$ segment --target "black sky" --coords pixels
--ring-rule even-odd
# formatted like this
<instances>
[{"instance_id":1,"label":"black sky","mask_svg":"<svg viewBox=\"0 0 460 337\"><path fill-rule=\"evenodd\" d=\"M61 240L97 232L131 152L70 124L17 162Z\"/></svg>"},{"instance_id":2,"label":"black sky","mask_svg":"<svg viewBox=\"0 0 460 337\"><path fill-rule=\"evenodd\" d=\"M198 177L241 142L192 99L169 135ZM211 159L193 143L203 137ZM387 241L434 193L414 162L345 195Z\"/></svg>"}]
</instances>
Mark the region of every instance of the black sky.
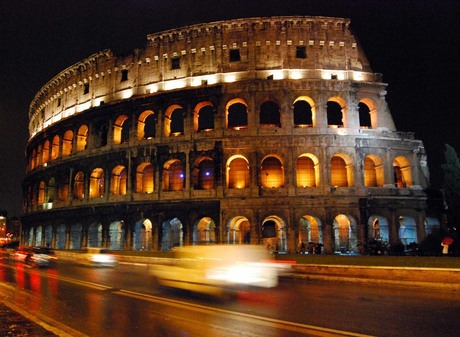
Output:
<instances>
[{"instance_id":1,"label":"black sky","mask_svg":"<svg viewBox=\"0 0 460 337\"><path fill-rule=\"evenodd\" d=\"M389 83L387 100L398 130L415 132L417 138L424 141L432 174L432 184L437 185L441 181L437 169L442 160L443 144L448 143L460 152L459 122L460 74L460 1L456 0L335 0L269 0L222 0L77 0L0 0L0 209L7 210L9 216L21 216L22 191L21 184L25 170L25 148L28 136L28 107L36 92L53 77L66 68L99 51L110 48L116 54L128 53L137 48L145 48L147 34L196 23L247 17L291 15L350 17L352 29L363 46L374 72L382 73L384 82Z\"/></svg>"}]
</instances>

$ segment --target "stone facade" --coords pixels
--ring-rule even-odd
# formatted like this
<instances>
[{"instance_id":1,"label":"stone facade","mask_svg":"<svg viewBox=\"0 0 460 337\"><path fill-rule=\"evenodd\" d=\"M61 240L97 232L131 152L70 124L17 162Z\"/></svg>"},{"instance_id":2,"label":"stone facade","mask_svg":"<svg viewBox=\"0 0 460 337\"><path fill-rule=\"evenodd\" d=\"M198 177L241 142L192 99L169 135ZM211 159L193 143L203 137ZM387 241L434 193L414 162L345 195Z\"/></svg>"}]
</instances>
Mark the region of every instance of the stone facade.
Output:
<instances>
[{"instance_id":1,"label":"stone facade","mask_svg":"<svg viewBox=\"0 0 460 337\"><path fill-rule=\"evenodd\" d=\"M23 183L24 193L23 241L28 244L49 245L56 249L79 249L83 246L103 246L111 249L166 250L178 245L217 243L255 243L282 252L293 252L304 248L315 252L362 252L363 245L369 238L377 238L392 244L419 242L435 227L440 225L440 215L427 206L428 173L424 145L410 133L397 132L385 98L387 85L381 81L381 75L373 73L359 44L350 30L348 19L321 17L271 17L233 20L194 25L148 35L146 47L118 57L108 50L93 55L61 72L40 89L30 105L27 175Z\"/></svg>"}]
</instances>

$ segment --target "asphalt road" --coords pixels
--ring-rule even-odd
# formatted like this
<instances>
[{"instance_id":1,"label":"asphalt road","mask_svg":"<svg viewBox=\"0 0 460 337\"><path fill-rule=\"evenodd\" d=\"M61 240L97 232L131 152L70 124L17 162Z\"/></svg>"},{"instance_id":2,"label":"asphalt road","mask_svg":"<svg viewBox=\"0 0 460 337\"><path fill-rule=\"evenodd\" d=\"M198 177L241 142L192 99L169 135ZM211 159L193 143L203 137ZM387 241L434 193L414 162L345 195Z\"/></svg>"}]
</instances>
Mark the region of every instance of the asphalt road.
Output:
<instances>
[{"instance_id":1,"label":"asphalt road","mask_svg":"<svg viewBox=\"0 0 460 337\"><path fill-rule=\"evenodd\" d=\"M173 291L164 291L153 286L150 278L146 276L144 266L121 265L113 269L103 269L82 267L71 264L58 264L56 268L39 270L9 261L0 261L0 299L12 304L58 330L50 332L64 336L137 336L252 336L329 336L333 335L416 336L455 336L460 328L458 317L460 310L460 294L455 292L427 291L405 287L392 287L334 282L307 281L284 279L275 291L241 292L231 301L210 298ZM48 335L28 334L38 336Z\"/></svg>"}]
</instances>

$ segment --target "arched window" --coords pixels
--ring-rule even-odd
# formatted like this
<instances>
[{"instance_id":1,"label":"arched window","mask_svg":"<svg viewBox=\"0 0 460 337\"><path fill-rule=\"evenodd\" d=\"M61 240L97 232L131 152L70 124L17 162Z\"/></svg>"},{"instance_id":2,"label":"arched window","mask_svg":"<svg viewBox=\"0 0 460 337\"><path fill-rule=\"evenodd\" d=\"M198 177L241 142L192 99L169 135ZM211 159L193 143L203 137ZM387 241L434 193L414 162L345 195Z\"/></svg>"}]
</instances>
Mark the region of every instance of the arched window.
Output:
<instances>
[{"instance_id":1,"label":"arched window","mask_svg":"<svg viewBox=\"0 0 460 337\"><path fill-rule=\"evenodd\" d=\"M87 147L88 127L87 125L81 125L79 129L78 128L76 143L76 151L79 152L85 150Z\"/></svg>"},{"instance_id":2,"label":"arched window","mask_svg":"<svg viewBox=\"0 0 460 337\"><path fill-rule=\"evenodd\" d=\"M211 102L201 102L195 107L194 114L194 130L198 132L205 132L210 131L214 129L214 107Z\"/></svg>"},{"instance_id":3,"label":"arched window","mask_svg":"<svg viewBox=\"0 0 460 337\"><path fill-rule=\"evenodd\" d=\"M41 165L42 155L42 145L39 145L37 148L36 155L33 155L33 159L36 159L34 160L33 161L34 167L32 168L39 167Z\"/></svg>"},{"instance_id":4,"label":"arched window","mask_svg":"<svg viewBox=\"0 0 460 337\"><path fill-rule=\"evenodd\" d=\"M315 123L314 122L314 108L313 101L307 97L300 97L293 103L294 127L313 127Z\"/></svg>"},{"instance_id":5,"label":"arched window","mask_svg":"<svg viewBox=\"0 0 460 337\"><path fill-rule=\"evenodd\" d=\"M59 155L60 141L60 137L57 135L54 136L53 141L51 147L51 160L57 159Z\"/></svg>"},{"instance_id":6,"label":"arched window","mask_svg":"<svg viewBox=\"0 0 460 337\"><path fill-rule=\"evenodd\" d=\"M45 203L45 199L46 189L45 182L43 181L42 180L39 184L38 195L38 199L37 201L38 205L42 205Z\"/></svg>"},{"instance_id":7,"label":"arched window","mask_svg":"<svg viewBox=\"0 0 460 337\"><path fill-rule=\"evenodd\" d=\"M280 116L280 110L278 104L273 101L268 100L263 103L260 107L260 123L261 125L270 126L281 127Z\"/></svg>"},{"instance_id":8,"label":"arched window","mask_svg":"<svg viewBox=\"0 0 460 337\"><path fill-rule=\"evenodd\" d=\"M115 122L114 126L113 135L113 141L115 145L125 143L129 141L129 127L128 116L124 115L120 115Z\"/></svg>"},{"instance_id":9,"label":"arched window","mask_svg":"<svg viewBox=\"0 0 460 337\"><path fill-rule=\"evenodd\" d=\"M214 189L214 161L210 158L199 158L196 163L193 171L194 187L196 189Z\"/></svg>"},{"instance_id":10,"label":"arched window","mask_svg":"<svg viewBox=\"0 0 460 337\"><path fill-rule=\"evenodd\" d=\"M58 181L57 189L58 199L61 201L65 201L68 199L69 195L69 177L68 173L65 175L60 177L60 178Z\"/></svg>"},{"instance_id":11,"label":"arched window","mask_svg":"<svg viewBox=\"0 0 460 337\"><path fill-rule=\"evenodd\" d=\"M261 186L265 188L276 188L283 187L284 183L284 171L283 166L280 160L274 156L270 156L265 158L262 162L261 167Z\"/></svg>"},{"instance_id":12,"label":"arched window","mask_svg":"<svg viewBox=\"0 0 460 337\"><path fill-rule=\"evenodd\" d=\"M136 174L136 193L153 193L154 189L154 169L152 163L142 163L137 167Z\"/></svg>"},{"instance_id":13,"label":"arched window","mask_svg":"<svg viewBox=\"0 0 460 337\"><path fill-rule=\"evenodd\" d=\"M364 183L365 187L375 187L384 185L384 173L382 160L378 156L374 155L369 155L364 158Z\"/></svg>"},{"instance_id":14,"label":"arched window","mask_svg":"<svg viewBox=\"0 0 460 337\"><path fill-rule=\"evenodd\" d=\"M297 187L315 187L319 185L319 169L318 160L313 155L307 154L306 155L302 155L298 157L296 164L296 183Z\"/></svg>"},{"instance_id":15,"label":"arched window","mask_svg":"<svg viewBox=\"0 0 460 337\"><path fill-rule=\"evenodd\" d=\"M229 159L227 163L227 188L235 188L240 189L249 187L249 164L246 158L239 156L234 156Z\"/></svg>"},{"instance_id":16,"label":"arched window","mask_svg":"<svg viewBox=\"0 0 460 337\"><path fill-rule=\"evenodd\" d=\"M127 187L127 175L126 170L124 166L118 165L112 170L111 183L110 187L111 189L111 193L114 195L126 195Z\"/></svg>"},{"instance_id":17,"label":"arched window","mask_svg":"<svg viewBox=\"0 0 460 337\"><path fill-rule=\"evenodd\" d=\"M154 112L150 110L146 110L139 116L138 121L137 136L138 140L147 139L151 139L155 138L156 130L156 116Z\"/></svg>"},{"instance_id":18,"label":"arched window","mask_svg":"<svg viewBox=\"0 0 460 337\"><path fill-rule=\"evenodd\" d=\"M104 178L105 178L103 169L101 168L97 168L92 171L90 178L89 189L89 197L92 198L96 198L101 197L104 195L105 183Z\"/></svg>"},{"instance_id":19,"label":"arched window","mask_svg":"<svg viewBox=\"0 0 460 337\"><path fill-rule=\"evenodd\" d=\"M172 136L179 136L184 134L184 109L176 104L171 106L166 110L165 117L165 129L164 127L165 136L169 137Z\"/></svg>"},{"instance_id":20,"label":"arched window","mask_svg":"<svg viewBox=\"0 0 460 337\"><path fill-rule=\"evenodd\" d=\"M412 185L412 181L411 166L410 162L405 156L399 156L394 159L393 163L394 173L395 186L398 188L404 188L408 187Z\"/></svg>"},{"instance_id":21,"label":"arched window","mask_svg":"<svg viewBox=\"0 0 460 337\"><path fill-rule=\"evenodd\" d=\"M169 161L164 165L163 172L163 178L162 185L164 191L179 191L184 189L185 176L183 166L180 160L174 159Z\"/></svg>"},{"instance_id":22,"label":"arched window","mask_svg":"<svg viewBox=\"0 0 460 337\"><path fill-rule=\"evenodd\" d=\"M366 129L370 129L371 127L371 121L370 110L368 106L362 102L361 101L358 105L359 116L360 128Z\"/></svg>"},{"instance_id":23,"label":"arched window","mask_svg":"<svg viewBox=\"0 0 460 337\"><path fill-rule=\"evenodd\" d=\"M329 127L339 127L339 128L344 126L343 121L343 116L342 107L338 102L334 101L328 101L327 104L327 122Z\"/></svg>"},{"instance_id":24,"label":"arched window","mask_svg":"<svg viewBox=\"0 0 460 337\"><path fill-rule=\"evenodd\" d=\"M47 139L44 143L43 148L42 159L42 163L44 164L48 163L49 159L50 149L50 143Z\"/></svg>"},{"instance_id":25,"label":"arched window","mask_svg":"<svg viewBox=\"0 0 460 337\"><path fill-rule=\"evenodd\" d=\"M82 172L78 172L75 176L74 180L73 197L75 199L79 200L83 200L84 198L84 173Z\"/></svg>"},{"instance_id":26,"label":"arched window","mask_svg":"<svg viewBox=\"0 0 460 337\"><path fill-rule=\"evenodd\" d=\"M48 180L48 185L46 191L46 195L45 202L52 203L53 203L55 199L55 195L56 187L55 178L50 178L49 182Z\"/></svg>"},{"instance_id":27,"label":"arched window","mask_svg":"<svg viewBox=\"0 0 460 337\"><path fill-rule=\"evenodd\" d=\"M353 169L350 160L346 156L342 155L336 155L331 158L330 166L331 164L331 185L338 187L347 187L352 186L353 182Z\"/></svg>"},{"instance_id":28,"label":"arched window","mask_svg":"<svg viewBox=\"0 0 460 337\"><path fill-rule=\"evenodd\" d=\"M247 104L241 99L234 99L229 102L226 107L227 127L229 129L234 129L238 130L243 128L247 128L248 124L248 117Z\"/></svg>"},{"instance_id":29,"label":"arched window","mask_svg":"<svg viewBox=\"0 0 460 337\"><path fill-rule=\"evenodd\" d=\"M67 130L64 134L62 148L62 154L63 156L67 156L71 154L72 152L73 133L73 131L69 130Z\"/></svg>"}]
</instances>

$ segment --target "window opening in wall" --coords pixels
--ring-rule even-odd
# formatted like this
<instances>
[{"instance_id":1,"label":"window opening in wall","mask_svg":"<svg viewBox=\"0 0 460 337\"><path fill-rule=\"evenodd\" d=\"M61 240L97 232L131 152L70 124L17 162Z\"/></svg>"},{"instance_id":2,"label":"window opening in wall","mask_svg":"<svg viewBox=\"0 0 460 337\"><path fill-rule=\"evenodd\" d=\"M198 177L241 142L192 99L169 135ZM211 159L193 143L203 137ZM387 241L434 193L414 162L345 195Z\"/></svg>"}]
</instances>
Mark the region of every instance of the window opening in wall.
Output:
<instances>
[{"instance_id":1,"label":"window opening in wall","mask_svg":"<svg viewBox=\"0 0 460 337\"><path fill-rule=\"evenodd\" d=\"M89 83L84 83L84 87L83 94L88 94L89 92Z\"/></svg>"},{"instance_id":2,"label":"window opening in wall","mask_svg":"<svg viewBox=\"0 0 460 337\"><path fill-rule=\"evenodd\" d=\"M246 128L248 124L248 116L247 109L246 105L245 105L241 103L236 103L231 105L228 109L228 128L231 129L235 129Z\"/></svg>"},{"instance_id":3,"label":"window opening in wall","mask_svg":"<svg viewBox=\"0 0 460 337\"><path fill-rule=\"evenodd\" d=\"M230 62L236 62L241 60L240 51L239 49L231 49L229 52L229 58Z\"/></svg>"},{"instance_id":4,"label":"window opening in wall","mask_svg":"<svg viewBox=\"0 0 460 337\"><path fill-rule=\"evenodd\" d=\"M306 101L301 100L294 103L294 125L297 127L313 127L312 109L310 105L307 101Z\"/></svg>"},{"instance_id":5,"label":"window opening in wall","mask_svg":"<svg viewBox=\"0 0 460 337\"><path fill-rule=\"evenodd\" d=\"M138 166L136 174L136 192L139 193L153 193L154 189L154 172L153 165L150 163L143 163Z\"/></svg>"},{"instance_id":6,"label":"window opening in wall","mask_svg":"<svg viewBox=\"0 0 460 337\"><path fill-rule=\"evenodd\" d=\"M272 101L265 101L260 107L260 123L261 125L270 126L281 127L280 118L280 113L278 104Z\"/></svg>"},{"instance_id":7,"label":"window opening in wall","mask_svg":"<svg viewBox=\"0 0 460 337\"><path fill-rule=\"evenodd\" d=\"M245 159L241 158L235 158L228 164L227 173L228 184L228 188L233 188L240 189L249 187L249 164Z\"/></svg>"},{"instance_id":8,"label":"window opening in wall","mask_svg":"<svg viewBox=\"0 0 460 337\"><path fill-rule=\"evenodd\" d=\"M214 107L209 105L207 105L200 109L198 114L198 131L204 132L206 131L210 131L214 129Z\"/></svg>"},{"instance_id":9,"label":"window opening in wall","mask_svg":"<svg viewBox=\"0 0 460 337\"><path fill-rule=\"evenodd\" d=\"M335 156L331 158L331 184L332 186L343 187L347 187L349 186L347 174L347 166L344 159L338 156Z\"/></svg>"},{"instance_id":10,"label":"window opening in wall","mask_svg":"<svg viewBox=\"0 0 460 337\"><path fill-rule=\"evenodd\" d=\"M343 123L342 108L337 102L332 101L328 101L327 104L327 122L329 127L343 127Z\"/></svg>"},{"instance_id":11,"label":"window opening in wall","mask_svg":"<svg viewBox=\"0 0 460 337\"><path fill-rule=\"evenodd\" d=\"M210 158L205 158L198 163L195 167L193 173L194 177L194 189L214 189L214 163Z\"/></svg>"},{"instance_id":12,"label":"window opening in wall","mask_svg":"<svg viewBox=\"0 0 460 337\"><path fill-rule=\"evenodd\" d=\"M268 157L262 162L261 169L261 186L265 188L278 188L283 187L284 183L284 177L283 168L282 164L278 158L274 157Z\"/></svg>"},{"instance_id":13,"label":"window opening in wall","mask_svg":"<svg viewBox=\"0 0 460 337\"><path fill-rule=\"evenodd\" d=\"M129 80L128 79L128 71L127 69L123 69L121 72L121 82Z\"/></svg>"},{"instance_id":14,"label":"window opening in wall","mask_svg":"<svg viewBox=\"0 0 460 337\"><path fill-rule=\"evenodd\" d=\"M184 131L184 115L183 117L184 110L181 108L179 108L174 110L171 114L171 135L174 136L183 135Z\"/></svg>"},{"instance_id":15,"label":"window opening in wall","mask_svg":"<svg viewBox=\"0 0 460 337\"><path fill-rule=\"evenodd\" d=\"M365 104L361 102L358 105L359 112L359 116L360 128L366 129L370 129L371 127L371 122L370 111L369 107Z\"/></svg>"},{"instance_id":16,"label":"window opening in wall","mask_svg":"<svg viewBox=\"0 0 460 337\"><path fill-rule=\"evenodd\" d=\"M155 138L156 123L156 119L155 115L151 114L152 115L147 116L145 120L144 133L144 138L146 139L150 139Z\"/></svg>"},{"instance_id":17,"label":"window opening in wall","mask_svg":"<svg viewBox=\"0 0 460 337\"><path fill-rule=\"evenodd\" d=\"M180 69L180 57L174 57L172 58L171 59L171 69Z\"/></svg>"},{"instance_id":18,"label":"window opening in wall","mask_svg":"<svg viewBox=\"0 0 460 337\"><path fill-rule=\"evenodd\" d=\"M297 159L296 167L296 171L297 187L316 187L316 182L315 165L313 161L310 157L302 156Z\"/></svg>"},{"instance_id":19,"label":"window opening in wall","mask_svg":"<svg viewBox=\"0 0 460 337\"><path fill-rule=\"evenodd\" d=\"M58 98L57 102L57 106L60 107L61 105L61 98Z\"/></svg>"},{"instance_id":20,"label":"window opening in wall","mask_svg":"<svg viewBox=\"0 0 460 337\"><path fill-rule=\"evenodd\" d=\"M100 146L103 147L107 145L108 134L108 130L106 125L105 125L101 127L99 135L101 136L99 138L100 142Z\"/></svg>"},{"instance_id":21,"label":"window opening in wall","mask_svg":"<svg viewBox=\"0 0 460 337\"><path fill-rule=\"evenodd\" d=\"M183 190L184 186L185 179L185 175L182 163L178 160L173 160L167 163L166 163L164 168L163 175L163 180L162 182L163 190L168 191L179 191Z\"/></svg>"},{"instance_id":22,"label":"window opening in wall","mask_svg":"<svg viewBox=\"0 0 460 337\"><path fill-rule=\"evenodd\" d=\"M303 59L307 58L306 47L307 46L297 46L296 49L296 58L300 58Z\"/></svg>"}]
</instances>

